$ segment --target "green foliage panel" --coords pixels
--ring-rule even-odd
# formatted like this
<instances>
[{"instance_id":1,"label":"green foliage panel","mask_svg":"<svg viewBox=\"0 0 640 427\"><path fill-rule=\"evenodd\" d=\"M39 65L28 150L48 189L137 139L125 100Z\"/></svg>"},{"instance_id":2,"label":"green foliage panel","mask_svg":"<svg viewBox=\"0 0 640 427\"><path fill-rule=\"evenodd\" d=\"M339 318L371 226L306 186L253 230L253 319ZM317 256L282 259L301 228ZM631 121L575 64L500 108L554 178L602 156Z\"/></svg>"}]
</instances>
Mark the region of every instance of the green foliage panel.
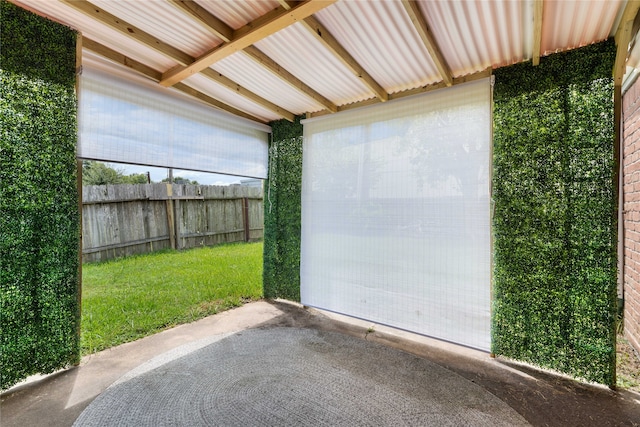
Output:
<instances>
[{"instance_id":1,"label":"green foliage panel","mask_svg":"<svg viewBox=\"0 0 640 427\"><path fill-rule=\"evenodd\" d=\"M494 296L492 349L494 353L564 372L583 379L610 385L615 383L616 231L613 173L614 169L613 68L616 48L612 41L544 58L539 67L523 64L496 70L494 93L494 156L493 195L495 203L494 224Z\"/></svg>"},{"instance_id":2,"label":"green foliage panel","mask_svg":"<svg viewBox=\"0 0 640 427\"><path fill-rule=\"evenodd\" d=\"M1 20L0 47L0 364L0 389L5 389L31 374L47 373L76 362L79 358L78 325L79 320L78 285L79 216L76 177L76 139L75 54L76 34L72 30L37 16L4 1L0 1Z\"/></svg>"},{"instance_id":3,"label":"green foliage panel","mask_svg":"<svg viewBox=\"0 0 640 427\"><path fill-rule=\"evenodd\" d=\"M273 135L269 150L269 177L265 184L264 257L263 283L265 298L283 298L300 302L300 257L301 211L302 161L303 132L299 117L294 123L282 120L271 123Z\"/></svg>"}]
</instances>

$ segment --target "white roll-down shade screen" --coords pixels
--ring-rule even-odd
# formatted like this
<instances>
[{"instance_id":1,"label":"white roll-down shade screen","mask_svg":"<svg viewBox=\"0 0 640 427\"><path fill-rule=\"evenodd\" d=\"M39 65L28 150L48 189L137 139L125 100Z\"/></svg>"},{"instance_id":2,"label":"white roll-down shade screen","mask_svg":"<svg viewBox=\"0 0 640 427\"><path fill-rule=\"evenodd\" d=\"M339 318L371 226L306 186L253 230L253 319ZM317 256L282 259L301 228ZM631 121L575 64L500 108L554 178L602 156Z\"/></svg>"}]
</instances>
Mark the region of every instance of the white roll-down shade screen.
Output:
<instances>
[{"instance_id":1,"label":"white roll-down shade screen","mask_svg":"<svg viewBox=\"0 0 640 427\"><path fill-rule=\"evenodd\" d=\"M79 137L78 157L88 159L211 172L266 179L268 158L268 135L271 127L234 116L189 99L171 89L161 88L156 84L129 74L114 66L110 69L101 63L85 61L80 81L79 124Z\"/></svg>"},{"instance_id":2,"label":"white roll-down shade screen","mask_svg":"<svg viewBox=\"0 0 640 427\"><path fill-rule=\"evenodd\" d=\"M490 202L489 198L491 114L491 85L488 78L406 99L304 121L301 265L301 296L303 304L341 313L485 350L490 348Z\"/></svg>"}]
</instances>

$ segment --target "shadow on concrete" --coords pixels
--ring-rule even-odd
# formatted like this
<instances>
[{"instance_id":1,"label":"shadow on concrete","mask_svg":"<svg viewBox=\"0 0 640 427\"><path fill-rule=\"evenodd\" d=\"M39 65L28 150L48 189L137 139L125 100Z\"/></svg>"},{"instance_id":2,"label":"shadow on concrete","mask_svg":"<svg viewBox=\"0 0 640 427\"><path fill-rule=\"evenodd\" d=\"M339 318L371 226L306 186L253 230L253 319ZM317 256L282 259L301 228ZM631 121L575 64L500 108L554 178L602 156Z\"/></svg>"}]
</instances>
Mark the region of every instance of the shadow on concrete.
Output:
<instances>
[{"instance_id":1,"label":"shadow on concrete","mask_svg":"<svg viewBox=\"0 0 640 427\"><path fill-rule=\"evenodd\" d=\"M502 359L493 359L486 353L384 327L374 326L374 332L370 332L371 322L355 321L344 316L334 316L311 309L303 310L286 302L273 301L285 315L265 323L283 326L308 327L342 333L376 342L417 355L448 369L484 388L505 402L534 426L640 426L640 394L624 390L612 390L606 387L582 383L566 377Z\"/></svg>"},{"instance_id":2,"label":"shadow on concrete","mask_svg":"<svg viewBox=\"0 0 640 427\"><path fill-rule=\"evenodd\" d=\"M135 342L122 345L84 358L80 366L48 376L38 381L17 386L1 395L0 424L6 426L71 425L81 413L96 397L127 372L165 352L221 334L227 334L249 329L282 327L305 328L339 333L359 339L370 341L416 355L451 371L485 389L507 404L534 426L640 426L640 394L624 390L616 391L603 387L577 382L562 376L500 359L493 359L486 353L358 320L313 309L306 309L296 304L282 301L260 301L186 325L182 325Z\"/></svg>"},{"instance_id":3,"label":"shadow on concrete","mask_svg":"<svg viewBox=\"0 0 640 427\"><path fill-rule=\"evenodd\" d=\"M457 374L423 358L370 341L320 329L273 326L251 329L228 335L188 354L165 354L143 365L97 397L79 417L73 427L91 427L111 425L154 427L160 425L193 426L347 426L488 426L503 427L530 426L523 417L494 395Z\"/></svg>"},{"instance_id":4,"label":"shadow on concrete","mask_svg":"<svg viewBox=\"0 0 640 427\"><path fill-rule=\"evenodd\" d=\"M36 379L30 379L28 383L19 384L1 395L0 412L0 426L26 426L34 420L38 420L35 425L72 425L75 420L96 396L86 396L78 399L74 404L70 404L74 393L75 384L79 371L79 367L73 367ZM49 401L49 396L56 396ZM48 404L42 405L44 399Z\"/></svg>"}]
</instances>

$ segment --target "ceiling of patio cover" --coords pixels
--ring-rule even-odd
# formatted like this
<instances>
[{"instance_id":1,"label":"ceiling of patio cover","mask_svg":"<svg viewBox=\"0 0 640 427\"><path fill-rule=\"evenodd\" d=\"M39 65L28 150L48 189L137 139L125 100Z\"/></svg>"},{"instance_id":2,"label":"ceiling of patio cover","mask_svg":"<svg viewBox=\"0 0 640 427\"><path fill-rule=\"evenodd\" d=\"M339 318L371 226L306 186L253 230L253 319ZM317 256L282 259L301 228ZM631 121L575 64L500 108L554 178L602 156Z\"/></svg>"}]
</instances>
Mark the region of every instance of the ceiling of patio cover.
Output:
<instances>
[{"instance_id":1,"label":"ceiling of patio cover","mask_svg":"<svg viewBox=\"0 0 640 427\"><path fill-rule=\"evenodd\" d=\"M167 78L175 72L191 65L193 73L183 73L176 88L209 99L211 105L264 123L305 113L326 114L417 94L425 90L463 83L470 77L485 76L493 69L584 46L613 37L634 20L637 4L626 0L494 0L411 0L375 1L329 0L293 2L282 0L219 1L213 0L177 1L67 0L10 0L20 5L78 30L83 34L84 52L90 51L135 70L148 80L168 87L175 84ZM627 45L620 50L621 61L626 57Z\"/></svg>"}]
</instances>

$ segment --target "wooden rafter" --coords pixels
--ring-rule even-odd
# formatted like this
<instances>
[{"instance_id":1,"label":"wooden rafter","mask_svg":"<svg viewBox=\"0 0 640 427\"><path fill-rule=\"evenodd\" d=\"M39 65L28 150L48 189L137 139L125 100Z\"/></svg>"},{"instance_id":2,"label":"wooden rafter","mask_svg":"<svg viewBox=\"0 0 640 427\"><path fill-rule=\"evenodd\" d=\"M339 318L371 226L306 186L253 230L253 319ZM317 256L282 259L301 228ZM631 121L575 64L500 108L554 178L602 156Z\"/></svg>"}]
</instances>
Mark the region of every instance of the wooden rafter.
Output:
<instances>
[{"instance_id":1,"label":"wooden rafter","mask_svg":"<svg viewBox=\"0 0 640 427\"><path fill-rule=\"evenodd\" d=\"M64 3L102 23L107 25L135 40L151 48L183 65L191 64L194 60L191 56L151 35L129 23L117 17L85 0L60 0Z\"/></svg>"},{"instance_id":2,"label":"wooden rafter","mask_svg":"<svg viewBox=\"0 0 640 427\"><path fill-rule=\"evenodd\" d=\"M417 2L410 0L402 0L402 3L424 45L428 51L442 78L447 87L453 85L453 78L452 73L421 11Z\"/></svg>"},{"instance_id":3,"label":"wooden rafter","mask_svg":"<svg viewBox=\"0 0 640 427\"><path fill-rule=\"evenodd\" d=\"M252 92L220 73L210 68L206 68L200 72L208 78L232 90L236 93L273 112L274 112L287 120L293 122L296 116L291 112L267 100Z\"/></svg>"},{"instance_id":4,"label":"wooden rafter","mask_svg":"<svg viewBox=\"0 0 640 427\"><path fill-rule=\"evenodd\" d=\"M295 6L296 1L284 0L278 0L278 2L283 9L288 10Z\"/></svg>"},{"instance_id":5,"label":"wooden rafter","mask_svg":"<svg viewBox=\"0 0 640 427\"><path fill-rule=\"evenodd\" d=\"M248 56L261 65L267 70L287 83L295 89L322 105L330 112L335 112L339 109L335 104L305 84L297 78L285 70L265 54L251 45L243 50ZM215 33L229 34L234 31L224 23L216 23L217 18L213 17L207 10L198 10L197 16L199 20L208 26ZM179 0L172 0L173 2L191 15L195 16L192 6L186 7L194 2ZM283 10L289 10L295 6L297 2L286 0L278 0ZM202 73L212 78L213 76L206 69ZM222 37L224 41L228 41L232 38L225 39ZM215 29L211 26L216 25ZM286 115L283 116L288 119Z\"/></svg>"},{"instance_id":6,"label":"wooden rafter","mask_svg":"<svg viewBox=\"0 0 640 427\"><path fill-rule=\"evenodd\" d=\"M542 32L543 14L543 0L534 0L534 14L533 37L532 64L535 66L539 65L540 61L541 47Z\"/></svg>"},{"instance_id":7,"label":"wooden rafter","mask_svg":"<svg viewBox=\"0 0 640 427\"><path fill-rule=\"evenodd\" d=\"M189 15L198 19L210 30L225 42L230 41L233 37L233 29L193 1L177 0L172 0L173 4L189 14ZM200 72L207 77L229 88L280 115L284 118L290 121L294 120L294 114L281 107L267 100L262 98L239 85L221 74L210 68L206 68ZM288 9L289 3L284 2Z\"/></svg>"},{"instance_id":8,"label":"wooden rafter","mask_svg":"<svg viewBox=\"0 0 640 427\"><path fill-rule=\"evenodd\" d=\"M164 73L160 83L164 86L170 86L210 66L214 63L236 52L240 51L262 39L281 30L294 23L302 20L335 2L337 0L308 0L297 4L289 10L285 10L282 6L260 17L254 21L235 31L232 39L216 47L199 57L190 65L177 67Z\"/></svg>"},{"instance_id":9,"label":"wooden rafter","mask_svg":"<svg viewBox=\"0 0 640 427\"><path fill-rule=\"evenodd\" d=\"M83 47L93 52L114 62L124 66L138 73L147 77L152 80L157 82L161 77L162 73L144 64L103 45L84 36L83 39Z\"/></svg>"},{"instance_id":10,"label":"wooden rafter","mask_svg":"<svg viewBox=\"0 0 640 427\"><path fill-rule=\"evenodd\" d=\"M640 9L640 0L631 0L627 3L615 35L615 39L617 46L617 50L614 68L613 72L614 76L614 84L617 86L621 86L625 71L629 45L632 36L634 21Z\"/></svg>"},{"instance_id":11,"label":"wooden rafter","mask_svg":"<svg viewBox=\"0 0 640 427\"><path fill-rule=\"evenodd\" d=\"M337 57L356 77L360 78L363 83L372 90L378 99L383 102L388 100L388 93L375 80L352 56L318 20L311 16L303 20L303 24L318 41L319 41Z\"/></svg>"},{"instance_id":12,"label":"wooden rafter","mask_svg":"<svg viewBox=\"0 0 640 427\"><path fill-rule=\"evenodd\" d=\"M318 103L331 112L338 112L338 107L334 103L307 85L292 74L254 46L251 46L244 49L244 53L248 55L252 59L290 85Z\"/></svg>"},{"instance_id":13,"label":"wooden rafter","mask_svg":"<svg viewBox=\"0 0 640 427\"><path fill-rule=\"evenodd\" d=\"M174 88L178 90L202 101L208 104L218 108L224 110L241 117L247 118L251 120L263 123L266 123L265 120L261 119L230 106L185 84L184 83L180 83L173 86Z\"/></svg>"},{"instance_id":14,"label":"wooden rafter","mask_svg":"<svg viewBox=\"0 0 640 427\"><path fill-rule=\"evenodd\" d=\"M69 1L65 0L68 4L72 4L79 10L96 19L108 24L118 31L128 36L131 36L139 42L161 53L179 63L184 64L191 64L196 60L189 55L158 40L136 27L116 17L84 0L80 1ZM290 121L294 120L294 114L282 108L252 92L226 77L212 71L211 73L203 73L204 75L220 84L259 105L273 112ZM206 15L194 6L190 5L194 10L198 10L201 16L211 22L212 15ZM162 77L154 78L158 83ZM192 2L176 2L179 3L194 3Z\"/></svg>"},{"instance_id":15,"label":"wooden rafter","mask_svg":"<svg viewBox=\"0 0 640 427\"><path fill-rule=\"evenodd\" d=\"M270 58L255 47L250 46L243 51L255 61L262 65L270 72L283 80L302 93L318 102L330 111L333 112L337 111L337 106L327 99L300 81L289 73L284 75L282 71L283 69ZM217 34L229 34L233 33L233 29L217 19L207 11L203 9L197 9L197 15L198 19L213 32ZM181 0L171 0L180 8L192 16L195 16L196 7L193 7L192 2ZM216 80L222 77L222 84L225 78L209 68L205 68L201 73L212 79ZM296 3L285 0L280 0L281 7L285 10L290 10ZM282 116L288 120L292 120L293 114L283 109ZM233 37L230 36L226 39L222 37L224 41L228 41ZM228 88L230 87L229 82L225 82Z\"/></svg>"},{"instance_id":16,"label":"wooden rafter","mask_svg":"<svg viewBox=\"0 0 640 427\"><path fill-rule=\"evenodd\" d=\"M125 66L145 76L154 81L158 82L162 75L161 72L141 63L95 41L89 39L85 36L83 39L83 47L117 63ZM174 86L174 88L203 101L208 104L218 109L224 110L235 115L263 123L265 121L226 104L213 98L182 83Z\"/></svg>"},{"instance_id":17,"label":"wooden rafter","mask_svg":"<svg viewBox=\"0 0 640 427\"><path fill-rule=\"evenodd\" d=\"M215 16L208 12L208 11L193 0L171 0L173 4L204 24L206 28L207 28L224 42L228 42L232 40L234 31L232 28Z\"/></svg>"}]
</instances>

